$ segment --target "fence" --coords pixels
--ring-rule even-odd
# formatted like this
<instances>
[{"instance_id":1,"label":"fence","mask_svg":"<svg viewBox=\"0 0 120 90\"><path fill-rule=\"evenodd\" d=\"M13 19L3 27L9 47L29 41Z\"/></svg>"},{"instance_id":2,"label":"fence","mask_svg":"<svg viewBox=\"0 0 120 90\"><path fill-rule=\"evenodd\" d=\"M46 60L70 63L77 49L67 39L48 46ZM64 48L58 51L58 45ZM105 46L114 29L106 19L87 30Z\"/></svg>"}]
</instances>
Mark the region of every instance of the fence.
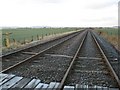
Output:
<instances>
[{"instance_id":1,"label":"fence","mask_svg":"<svg viewBox=\"0 0 120 90\"><path fill-rule=\"evenodd\" d=\"M5 33L5 34L2 35L5 35L5 38L4 38L2 43L3 43L3 47L5 47L5 48L12 48L12 47L16 47L20 45L24 45L24 44L30 43L30 42L37 41L37 40L41 40L44 39L44 37L52 35L53 36L56 35L56 33L49 33L48 34L46 33L45 35L42 34L42 35L39 35L37 34L36 36L32 36L28 38L25 38L21 40L17 40L15 38L10 38L10 34ZM57 34L60 34L60 33L57 33ZM62 33L62 32L61 32Z\"/></svg>"}]
</instances>

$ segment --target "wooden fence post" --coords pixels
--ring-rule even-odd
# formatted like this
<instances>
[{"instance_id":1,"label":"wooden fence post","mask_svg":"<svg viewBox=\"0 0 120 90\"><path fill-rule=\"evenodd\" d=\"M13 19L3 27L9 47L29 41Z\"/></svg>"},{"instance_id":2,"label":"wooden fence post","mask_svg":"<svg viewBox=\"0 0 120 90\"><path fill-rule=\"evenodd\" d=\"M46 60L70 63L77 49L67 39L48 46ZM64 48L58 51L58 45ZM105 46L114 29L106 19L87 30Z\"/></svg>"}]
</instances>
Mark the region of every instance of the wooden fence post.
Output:
<instances>
[{"instance_id":1,"label":"wooden fence post","mask_svg":"<svg viewBox=\"0 0 120 90\"><path fill-rule=\"evenodd\" d=\"M10 34L13 34L11 33L7 32L4 34L2 35L5 35L5 40L4 38L5 42L5 46L8 48L10 48L10 36L9 38Z\"/></svg>"},{"instance_id":2,"label":"wooden fence post","mask_svg":"<svg viewBox=\"0 0 120 90\"><path fill-rule=\"evenodd\" d=\"M42 33L42 40L44 38Z\"/></svg>"},{"instance_id":3,"label":"wooden fence post","mask_svg":"<svg viewBox=\"0 0 120 90\"><path fill-rule=\"evenodd\" d=\"M24 37L24 42L22 43L26 44L26 41Z\"/></svg>"},{"instance_id":4,"label":"wooden fence post","mask_svg":"<svg viewBox=\"0 0 120 90\"><path fill-rule=\"evenodd\" d=\"M16 41L13 37L13 40L14 46L17 46Z\"/></svg>"},{"instance_id":5,"label":"wooden fence post","mask_svg":"<svg viewBox=\"0 0 120 90\"><path fill-rule=\"evenodd\" d=\"M32 43L33 40L33 35L31 41Z\"/></svg>"},{"instance_id":6,"label":"wooden fence post","mask_svg":"<svg viewBox=\"0 0 120 90\"><path fill-rule=\"evenodd\" d=\"M37 33L37 40L39 40L39 35Z\"/></svg>"}]
</instances>

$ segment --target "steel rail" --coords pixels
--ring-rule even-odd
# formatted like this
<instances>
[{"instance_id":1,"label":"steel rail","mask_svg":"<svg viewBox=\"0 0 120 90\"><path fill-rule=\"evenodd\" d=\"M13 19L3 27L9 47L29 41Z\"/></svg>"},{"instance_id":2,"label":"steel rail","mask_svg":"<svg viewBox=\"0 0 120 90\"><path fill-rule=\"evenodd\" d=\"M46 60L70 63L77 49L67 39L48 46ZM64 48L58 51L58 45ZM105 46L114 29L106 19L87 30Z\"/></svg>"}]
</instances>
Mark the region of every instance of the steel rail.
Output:
<instances>
[{"instance_id":1,"label":"steel rail","mask_svg":"<svg viewBox=\"0 0 120 90\"><path fill-rule=\"evenodd\" d=\"M36 58L37 56L50 49L56 47L54 46L58 46L58 45L63 43L68 40L78 35L79 34L81 33L80 32L76 33L73 34L76 34L60 42L49 47L35 54L30 57L27 58L22 61L15 64L14 65L7 68L1 71L0 72L0 73L4 73L22 64L26 62L31 60L32 59Z\"/></svg>"},{"instance_id":2,"label":"steel rail","mask_svg":"<svg viewBox=\"0 0 120 90\"><path fill-rule=\"evenodd\" d=\"M76 59L79 52L86 38L88 31L86 31L84 38L83 37L82 41L79 46L70 64L66 72L65 73L65 74L62 80L61 81L59 87L58 85L58 90L62 90L63 88L63 86L68 75L75 61L75 59Z\"/></svg>"},{"instance_id":3,"label":"steel rail","mask_svg":"<svg viewBox=\"0 0 120 90\"><path fill-rule=\"evenodd\" d=\"M111 65L107 57L102 49L95 36L95 34L94 36L92 31L91 34L92 32L92 36L94 39L94 40L98 47L104 58L106 63L107 63L107 64L109 68L108 68L111 72L111 73L117 82L120 89L120 81L117 75Z\"/></svg>"},{"instance_id":4,"label":"steel rail","mask_svg":"<svg viewBox=\"0 0 120 90\"><path fill-rule=\"evenodd\" d=\"M77 51L70 64L69 67L66 72L59 86L58 85L58 90L63 90L63 87L65 82L72 67L77 57L78 53L80 50L84 42L87 35L88 34L86 34L81 43L78 49L77 50ZM107 63L110 68L110 69L112 72L119 86L120 89L120 81L118 77L110 64L107 58L99 44L94 36L91 34L95 42L103 56ZM91 32L91 31L90 30L90 32Z\"/></svg>"}]
</instances>

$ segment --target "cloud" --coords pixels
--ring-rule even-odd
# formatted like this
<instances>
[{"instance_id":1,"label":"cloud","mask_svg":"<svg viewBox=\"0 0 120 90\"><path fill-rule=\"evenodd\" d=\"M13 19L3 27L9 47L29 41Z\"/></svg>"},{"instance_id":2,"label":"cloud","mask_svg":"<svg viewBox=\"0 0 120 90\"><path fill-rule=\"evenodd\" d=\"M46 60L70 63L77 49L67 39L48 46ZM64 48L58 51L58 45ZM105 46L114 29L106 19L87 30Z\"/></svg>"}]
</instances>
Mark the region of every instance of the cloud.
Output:
<instances>
[{"instance_id":1,"label":"cloud","mask_svg":"<svg viewBox=\"0 0 120 90\"><path fill-rule=\"evenodd\" d=\"M41 2L46 3L54 3L55 4L64 2L64 0L40 0Z\"/></svg>"},{"instance_id":2,"label":"cloud","mask_svg":"<svg viewBox=\"0 0 120 90\"><path fill-rule=\"evenodd\" d=\"M0 19L0 26L35 26L33 25L38 26L74 26L105 26L117 25L117 12L118 14L117 6L117 2L115 2L115 0L93 0L53 0L0 0L0 12L1 10ZM110 25L109 23L110 21Z\"/></svg>"},{"instance_id":3,"label":"cloud","mask_svg":"<svg viewBox=\"0 0 120 90\"><path fill-rule=\"evenodd\" d=\"M92 18L86 19L82 19L82 21L91 22L98 22L109 21L107 22L112 21L117 21L117 18L113 17L99 17L97 18Z\"/></svg>"},{"instance_id":4,"label":"cloud","mask_svg":"<svg viewBox=\"0 0 120 90\"><path fill-rule=\"evenodd\" d=\"M102 9L110 7L114 5L117 5L118 3L118 1L98 1L100 2L96 2L91 4L87 6L87 8L92 9Z\"/></svg>"}]
</instances>

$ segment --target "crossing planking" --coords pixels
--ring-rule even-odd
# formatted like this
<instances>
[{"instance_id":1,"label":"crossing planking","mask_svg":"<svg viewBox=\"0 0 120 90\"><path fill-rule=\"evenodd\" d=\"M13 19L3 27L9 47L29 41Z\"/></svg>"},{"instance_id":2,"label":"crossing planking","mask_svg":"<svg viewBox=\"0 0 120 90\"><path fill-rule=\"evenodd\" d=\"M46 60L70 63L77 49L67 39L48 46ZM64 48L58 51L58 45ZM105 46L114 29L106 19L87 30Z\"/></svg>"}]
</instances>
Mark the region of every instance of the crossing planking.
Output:
<instances>
[{"instance_id":1,"label":"crossing planking","mask_svg":"<svg viewBox=\"0 0 120 90\"><path fill-rule=\"evenodd\" d=\"M61 82L51 82L48 84L41 82L41 80L32 78L19 77L19 76L9 74L5 74L1 73L0 76L0 90L9 90L7 89L12 90L22 90L20 89L24 90L24 89L26 90L28 87L28 89L37 90L57 90L60 83ZM63 90L97 90L95 89L100 90L119 90L119 88L114 88L99 86L95 85L93 86L85 85L77 84L74 86L64 86Z\"/></svg>"}]
</instances>

